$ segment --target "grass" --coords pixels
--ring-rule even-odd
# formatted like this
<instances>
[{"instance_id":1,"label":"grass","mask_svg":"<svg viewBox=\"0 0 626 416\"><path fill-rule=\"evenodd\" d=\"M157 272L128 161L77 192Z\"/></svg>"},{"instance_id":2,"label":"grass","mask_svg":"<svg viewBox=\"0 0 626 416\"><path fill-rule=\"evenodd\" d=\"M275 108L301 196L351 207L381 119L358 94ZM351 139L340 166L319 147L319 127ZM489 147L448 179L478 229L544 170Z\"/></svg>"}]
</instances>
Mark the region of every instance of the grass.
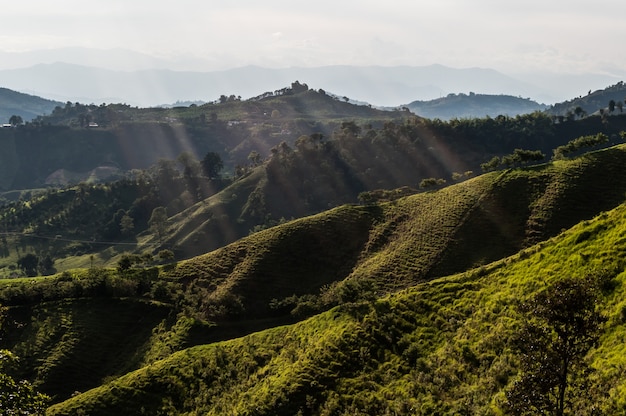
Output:
<instances>
[{"instance_id":1,"label":"grass","mask_svg":"<svg viewBox=\"0 0 626 416\"><path fill-rule=\"evenodd\" d=\"M602 411L613 415L623 405L626 383L621 375L626 366L622 353L625 330L623 312L624 303L626 205L578 226L539 246L493 264L482 270L478 269L420 284L374 302L344 305L294 325L279 327L229 341L191 348L129 374L111 383L52 407L49 414L76 414L80 411L95 415L115 411L124 413L221 414L394 414L501 414L504 392L516 378L517 362L507 344L524 319L514 307L519 301L534 295L562 276L582 277L601 270L613 276L613 285L607 289L598 306L608 319L600 344L588 355L595 369L587 396ZM575 255L582 248L589 254L588 262ZM590 233L582 243L579 236Z\"/></svg>"},{"instance_id":2,"label":"grass","mask_svg":"<svg viewBox=\"0 0 626 416\"><path fill-rule=\"evenodd\" d=\"M601 215L624 200L626 182L621 164L625 148L621 146L569 161L487 174L441 190L414 195L388 203L363 206L348 205L258 232L220 249L162 270L157 281L172 289L168 303L187 318L150 322L151 334L142 337L141 353L124 362L148 366L51 409L59 414L111 412L181 413L294 414L404 413L431 414L438 408L444 414L472 408L471 413L496 414L503 392L515 377L516 364L506 344L522 319L513 306L563 274L576 276L606 268L616 275L617 288L603 304L617 332L607 332L607 353L596 359L618 365L610 351L621 338L621 316L624 302L620 300L624 245L624 207ZM234 340L183 350L188 346L259 330L288 321L290 309L276 310L270 305L296 297L296 303L324 297L350 287L347 282L371 280L378 295L404 290L373 303L363 302L357 296L341 307L293 326L280 327ZM16 333L17 342L34 346L26 359L50 352L36 341L45 333ZM49 312L22 321L29 332L35 323L56 315L61 303L48 303ZM619 395L597 398L608 410L620 403ZM102 370L108 377L120 374L114 365ZM597 373L620 388L613 373ZM204 318L217 321L217 327L203 325ZM79 344L85 335L78 334L74 340ZM139 299L150 299L150 295L138 293Z\"/></svg>"}]
</instances>

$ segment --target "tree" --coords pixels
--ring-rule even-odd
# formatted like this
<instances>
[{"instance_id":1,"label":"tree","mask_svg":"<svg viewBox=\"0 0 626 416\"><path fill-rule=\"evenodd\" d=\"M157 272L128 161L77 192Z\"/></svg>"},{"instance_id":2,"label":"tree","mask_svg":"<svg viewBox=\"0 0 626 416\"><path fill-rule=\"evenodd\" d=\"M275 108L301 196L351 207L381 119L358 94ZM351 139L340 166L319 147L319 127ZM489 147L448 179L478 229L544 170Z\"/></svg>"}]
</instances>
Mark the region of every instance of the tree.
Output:
<instances>
[{"instance_id":1,"label":"tree","mask_svg":"<svg viewBox=\"0 0 626 416\"><path fill-rule=\"evenodd\" d=\"M420 182L419 187L423 189L427 188L431 188L445 185L446 181L445 179L441 178L426 178L421 181Z\"/></svg>"},{"instance_id":2,"label":"tree","mask_svg":"<svg viewBox=\"0 0 626 416\"><path fill-rule=\"evenodd\" d=\"M608 109L610 113L614 112L616 104L615 100L611 99L609 102L608 107Z\"/></svg>"},{"instance_id":3,"label":"tree","mask_svg":"<svg viewBox=\"0 0 626 416\"><path fill-rule=\"evenodd\" d=\"M574 114L580 119L586 116L586 112L581 106L577 106L574 111Z\"/></svg>"},{"instance_id":4,"label":"tree","mask_svg":"<svg viewBox=\"0 0 626 416\"><path fill-rule=\"evenodd\" d=\"M52 274L56 272L56 270L54 267L54 260L49 253L46 256L41 259L40 260L38 265L39 267L40 272L44 275L48 275Z\"/></svg>"},{"instance_id":5,"label":"tree","mask_svg":"<svg viewBox=\"0 0 626 416\"><path fill-rule=\"evenodd\" d=\"M204 173L208 178L212 179L219 178L220 172L224 168L223 162L219 154L215 152L208 152L205 156L201 162L202 169Z\"/></svg>"},{"instance_id":6,"label":"tree","mask_svg":"<svg viewBox=\"0 0 626 416\"><path fill-rule=\"evenodd\" d=\"M581 381L580 377L588 367L585 361L586 354L597 342L604 317L596 310L596 304L599 294L600 278L588 277L583 279L569 278L562 279L538 294L528 302L521 305L520 310L527 318L513 342L513 349L519 354L521 375L506 394L507 400L506 406L511 413L519 415L529 415L544 414L562 416L566 410L572 408L572 394L577 383Z\"/></svg>"},{"instance_id":7,"label":"tree","mask_svg":"<svg viewBox=\"0 0 626 416\"><path fill-rule=\"evenodd\" d=\"M261 163L261 156L256 150L252 150L249 154L247 158L251 163L255 167L260 165Z\"/></svg>"},{"instance_id":8,"label":"tree","mask_svg":"<svg viewBox=\"0 0 626 416\"><path fill-rule=\"evenodd\" d=\"M152 232L157 234L159 241L161 245L165 234L166 230L167 212L165 207L156 207L152 212L151 217L148 223Z\"/></svg>"},{"instance_id":9,"label":"tree","mask_svg":"<svg viewBox=\"0 0 626 416\"><path fill-rule=\"evenodd\" d=\"M17 381L7 373L7 367L17 359L10 351L0 349L0 414L5 415L43 415L47 406L49 397L36 391L32 384L26 381ZM0 331L4 320L4 308L0 307Z\"/></svg>"},{"instance_id":10,"label":"tree","mask_svg":"<svg viewBox=\"0 0 626 416\"><path fill-rule=\"evenodd\" d=\"M134 259L133 255L125 254L119 259L117 268L120 273L123 273L130 269L134 263Z\"/></svg>"},{"instance_id":11,"label":"tree","mask_svg":"<svg viewBox=\"0 0 626 416\"><path fill-rule=\"evenodd\" d=\"M17 263L18 267L26 273L26 275L31 277L37 275L37 271L39 263L39 257L32 253L28 253L18 259Z\"/></svg>"},{"instance_id":12,"label":"tree","mask_svg":"<svg viewBox=\"0 0 626 416\"><path fill-rule=\"evenodd\" d=\"M10 124L15 127L16 126L21 125L23 124L23 120L21 116L17 115L12 115L9 119L9 124Z\"/></svg>"},{"instance_id":13,"label":"tree","mask_svg":"<svg viewBox=\"0 0 626 416\"><path fill-rule=\"evenodd\" d=\"M170 250L164 249L165 250L160 250L157 254L157 256L161 263L167 263L173 261L175 257L174 252Z\"/></svg>"},{"instance_id":14,"label":"tree","mask_svg":"<svg viewBox=\"0 0 626 416\"><path fill-rule=\"evenodd\" d=\"M183 167L183 177L194 177L199 175L201 169L200 164L194 156L189 152L183 152L177 156L177 160Z\"/></svg>"},{"instance_id":15,"label":"tree","mask_svg":"<svg viewBox=\"0 0 626 416\"><path fill-rule=\"evenodd\" d=\"M120 231L121 231L123 235L130 235L132 232L134 228L134 221L133 219L128 213L124 213L124 214L120 220Z\"/></svg>"}]
</instances>

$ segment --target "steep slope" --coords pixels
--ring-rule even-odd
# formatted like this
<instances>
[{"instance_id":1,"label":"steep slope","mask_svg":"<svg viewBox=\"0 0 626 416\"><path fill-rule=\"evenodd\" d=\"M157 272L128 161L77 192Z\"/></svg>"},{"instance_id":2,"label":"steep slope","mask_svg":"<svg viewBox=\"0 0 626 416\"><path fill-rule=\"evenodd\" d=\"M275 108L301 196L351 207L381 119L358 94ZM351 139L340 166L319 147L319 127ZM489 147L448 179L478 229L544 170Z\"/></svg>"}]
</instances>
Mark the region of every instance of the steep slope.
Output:
<instances>
[{"instance_id":1,"label":"steep slope","mask_svg":"<svg viewBox=\"0 0 626 416\"><path fill-rule=\"evenodd\" d=\"M344 305L298 324L268 330L239 339L188 349L50 408L50 415L127 413L291 415L295 413L317 415L354 414L501 414L505 392L515 382L519 363L509 346L513 336L527 318L515 306L565 276L580 278L590 275L604 275L603 292L596 307L607 318L599 344L588 355L593 371L587 378L586 393L573 398L573 404L584 413L595 410L614 415L626 404L623 354L625 287L624 269L626 246L623 231L626 227L626 206L622 205L612 211L578 225L545 243L532 247L514 256L475 270L421 284L381 300Z\"/></svg>"},{"instance_id":2,"label":"steep slope","mask_svg":"<svg viewBox=\"0 0 626 416\"><path fill-rule=\"evenodd\" d=\"M303 258L284 251L287 246L294 248L320 239L310 222L326 227L346 223L339 236L341 244L321 244L318 250L303 249L300 253L311 259L335 258L335 251L349 248L354 251L343 255L359 261L339 263L347 273L343 275L358 278L372 278L387 289L402 287L435 277L454 273L510 255L526 247L554 236L562 230L622 203L626 189L626 173L622 167L626 156L626 146L619 146L603 151L591 153L579 158L530 168L490 173L437 191L418 194L380 205L344 207L262 232L210 253L180 264L195 270L192 285L206 285L200 281L211 282L211 287L232 287L230 282L237 282L237 287L246 288L245 280L256 287L254 281L264 274L252 263L242 262L248 252L271 254L272 258L287 258L302 263ZM355 219L365 215L360 238L349 244L342 239L353 225ZM307 260L295 274L308 273L308 265L320 260ZM249 295L216 289L216 293L243 296L245 306ZM291 229L296 229L305 236L293 243ZM265 299L266 305L280 293L271 291ZM251 296L259 306L264 295L257 293ZM269 312L254 308L250 313L257 315ZM185 268L176 276L183 276L189 273ZM194 235L198 238L203 234L201 227ZM217 238L207 231L204 238ZM207 266L220 264L219 271Z\"/></svg>"},{"instance_id":3,"label":"steep slope","mask_svg":"<svg viewBox=\"0 0 626 416\"><path fill-rule=\"evenodd\" d=\"M105 362L93 363L88 349L70 350L67 356L78 362L90 362L97 377L117 376L122 368L130 369L153 362L185 346L226 339L301 319L337 305L373 299L381 295L492 262L555 236L561 231L623 203L626 192L626 173L622 167L626 158L626 146L622 145L558 163L491 173L436 191L417 194L386 203L366 205L348 205L261 231L204 255L164 267L100 272L96 269L67 273L48 279L0 281L0 302L15 308L46 304L44 308L16 316L15 322L20 331L11 331L1 338L2 346L17 350L26 364L20 371L40 385L49 387L48 374L62 374L67 361L41 362L37 360L62 345L58 338L44 342L38 339L35 327L41 321L57 322L67 306L84 299L116 299L122 297L167 307L168 323L158 331L159 319L145 324L156 332L136 333L138 339L115 367ZM76 344L93 345L101 342L92 332L71 331L66 337ZM198 323L196 335L177 332L169 327L182 326L191 318ZM72 391L94 386L84 383L74 388L69 380L58 398L65 398ZM201 324L209 321L215 324L209 328Z\"/></svg>"}]
</instances>

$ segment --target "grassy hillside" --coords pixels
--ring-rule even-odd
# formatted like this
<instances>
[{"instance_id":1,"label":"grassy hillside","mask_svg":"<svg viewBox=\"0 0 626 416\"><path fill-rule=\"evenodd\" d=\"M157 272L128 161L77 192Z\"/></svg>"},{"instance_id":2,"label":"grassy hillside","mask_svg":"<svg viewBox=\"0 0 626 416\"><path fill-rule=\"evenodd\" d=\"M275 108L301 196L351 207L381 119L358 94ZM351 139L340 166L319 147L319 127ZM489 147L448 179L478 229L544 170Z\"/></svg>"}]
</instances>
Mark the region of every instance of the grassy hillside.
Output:
<instances>
[{"instance_id":1,"label":"grassy hillside","mask_svg":"<svg viewBox=\"0 0 626 416\"><path fill-rule=\"evenodd\" d=\"M618 414L626 404L623 354L625 287L624 283L626 206L622 206L582 223L546 242L484 267L423 283L377 301L347 304L294 325L275 328L234 340L190 348L49 408L50 415L92 414L232 414L277 415L306 414L319 415L376 414L501 414L506 392L517 378L519 361L510 348L512 338L526 320L515 306L567 275L576 278L599 273L605 276L605 285L596 307L606 318L599 344L586 355L594 371L587 376L585 394L573 396L573 403L581 414L591 414L592 408L605 414Z\"/></svg>"},{"instance_id":2,"label":"grassy hillside","mask_svg":"<svg viewBox=\"0 0 626 416\"><path fill-rule=\"evenodd\" d=\"M294 322L339 305L370 301L382 295L477 267L476 274L486 274L488 264L523 250L520 259L535 251L528 248L623 202L626 189L624 166L626 146L619 146L573 159L536 167L494 172L436 191L417 194L386 203L344 206L264 230L204 255L158 268L140 265L126 270L75 270L44 279L0 280L0 302L9 306L15 326L1 337L2 346L16 351L24 361L18 372L55 395L56 400L66 399L74 390L83 391L128 370L163 359L187 346L228 339L289 322ZM128 347L117 353L115 362L92 353L92 345L115 345L116 340L131 336ZM52 380L73 372L72 362L82 363L94 376L70 378L61 387ZM108 315L117 317L100 326L97 321ZM584 254L581 258L595 262L596 254ZM457 295L438 294L453 303ZM592 230L581 233L590 239Z\"/></svg>"}]
</instances>

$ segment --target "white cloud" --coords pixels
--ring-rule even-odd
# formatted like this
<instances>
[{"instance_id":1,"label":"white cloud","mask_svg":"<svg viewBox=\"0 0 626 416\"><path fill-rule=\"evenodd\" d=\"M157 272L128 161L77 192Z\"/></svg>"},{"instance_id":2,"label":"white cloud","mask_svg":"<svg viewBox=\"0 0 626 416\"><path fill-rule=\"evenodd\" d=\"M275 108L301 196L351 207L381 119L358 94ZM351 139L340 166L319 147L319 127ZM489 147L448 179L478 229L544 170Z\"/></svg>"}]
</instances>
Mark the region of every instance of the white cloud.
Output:
<instances>
[{"instance_id":1,"label":"white cloud","mask_svg":"<svg viewBox=\"0 0 626 416\"><path fill-rule=\"evenodd\" d=\"M494 0L440 0L427 2L410 0L391 0L384 2L369 0L298 2L283 0L194 1L180 0L174 3L161 0L110 0L105 3L93 0L62 0L53 3L46 0L24 0L3 5L3 23L0 27L0 50L21 50L73 46L108 48L120 47L162 56L189 55L210 59L213 65L224 67L249 64L263 64L275 66L346 64L394 64L424 65L434 63L463 67L478 66L504 69L543 68L579 70L596 70L601 67L626 68L626 58L618 54L619 43L626 35L626 27L622 18L626 13L626 2L614 0L547 2L543 0L508 1Z\"/></svg>"}]
</instances>

